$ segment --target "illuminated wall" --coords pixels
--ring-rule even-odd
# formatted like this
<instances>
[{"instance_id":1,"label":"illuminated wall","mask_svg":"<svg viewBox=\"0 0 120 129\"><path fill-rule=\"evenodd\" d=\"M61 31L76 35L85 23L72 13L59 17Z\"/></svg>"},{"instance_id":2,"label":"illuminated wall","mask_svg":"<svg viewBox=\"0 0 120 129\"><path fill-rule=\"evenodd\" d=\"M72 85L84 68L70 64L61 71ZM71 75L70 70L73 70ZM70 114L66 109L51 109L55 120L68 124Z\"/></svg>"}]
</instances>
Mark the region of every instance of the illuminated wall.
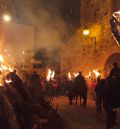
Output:
<instances>
[{"instance_id":1,"label":"illuminated wall","mask_svg":"<svg viewBox=\"0 0 120 129\"><path fill-rule=\"evenodd\" d=\"M78 30L64 46L62 46L61 57L61 73L64 74L65 74L70 71L70 72L74 73L72 72L82 71L84 75L88 74L88 72L95 68L99 70L102 74L104 77L105 69L105 65L107 60L112 54L116 53L120 53L120 47L118 47L115 40L114 39L110 30L109 21L112 14L112 5L111 0L85 0L81 0L81 19L80 17L81 22L81 26ZM83 35L83 30L87 28L88 30L89 28L90 33L87 37ZM96 52L95 50L96 48Z\"/></svg>"}]
</instances>

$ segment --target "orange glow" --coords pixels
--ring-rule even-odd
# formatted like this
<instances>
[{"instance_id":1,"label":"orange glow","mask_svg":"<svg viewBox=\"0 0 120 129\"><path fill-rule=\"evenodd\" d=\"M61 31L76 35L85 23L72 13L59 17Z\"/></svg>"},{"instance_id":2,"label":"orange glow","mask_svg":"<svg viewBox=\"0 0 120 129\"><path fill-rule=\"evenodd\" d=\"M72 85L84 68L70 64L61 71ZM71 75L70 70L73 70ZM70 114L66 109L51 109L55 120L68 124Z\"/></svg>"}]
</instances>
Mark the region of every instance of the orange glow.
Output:
<instances>
[{"instance_id":1,"label":"orange glow","mask_svg":"<svg viewBox=\"0 0 120 129\"><path fill-rule=\"evenodd\" d=\"M6 80L4 81L8 84L12 82L11 80Z\"/></svg>"},{"instance_id":2,"label":"orange glow","mask_svg":"<svg viewBox=\"0 0 120 129\"><path fill-rule=\"evenodd\" d=\"M78 73L73 73L75 78L76 77L80 74Z\"/></svg>"},{"instance_id":3,"label":"orange glow","mask_svg":"<svg viewBox=\"0 0 120 129\"><path fill-rule=\"evenodd\" d=\"M48 71L46 79L48 82L50 79L54 79L55 73L55 72L49 69L48 70Z\"/></svg>"},{"instance_id":4,"label":"orange glow","mask_svg":"<svg viewBox=\"0 0 120 129\"><path fill-rule=\"evenodd\" d=\"M91 73L90 70L88 75L86 75L86 78L90 79L91 77Z\"/></svg>"},{"instance_id":5,"label":"orange glow","mask_svg":"<svg viewBox=\"0 0 120 129\"><path fill-rule=\"evenodd\" d=\"M1 54L0 57L0 62L4 63L2 62L4 62L4 58Z\"/></svg>"},{"instance_id":6,"label":"orange glow","mask_svg":"<svg viewBox=\"0 0 120 129\"><path fill-rule=\"evenodd\" d=\"M95 77L99 77L100 76L100 72L99 74L98 69L93 69L93 73L97 76Z\"/></svg>"},{"instance_id":7,"label":"orange glow","mask_svg":"<svg viewBox=\"0 0 120 129\"><path fill-rule=\"evenodd\" d=\"M69 80L71 80L72 79L71 74L69 71L68 76Z\"/></svg>"}]
</instances>

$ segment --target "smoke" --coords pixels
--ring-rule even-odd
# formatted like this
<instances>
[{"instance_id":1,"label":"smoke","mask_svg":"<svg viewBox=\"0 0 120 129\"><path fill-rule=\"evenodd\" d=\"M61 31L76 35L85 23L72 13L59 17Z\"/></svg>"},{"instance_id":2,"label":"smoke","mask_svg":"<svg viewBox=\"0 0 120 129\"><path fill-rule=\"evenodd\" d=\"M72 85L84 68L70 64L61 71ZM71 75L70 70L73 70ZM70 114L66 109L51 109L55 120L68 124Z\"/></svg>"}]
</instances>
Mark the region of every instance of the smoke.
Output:
<instances>
[{"instance_id":1,"label":"smoke","mask_svg":"<svg viewBox=\"0 0 120 129\"><path fill-rule=\"evenodd\" d=\"M68 33L67 30L67 26L66 24L59 13L59 10L56 8L49 7L48 4L46 7L46 3L41 0L34 0L34 2L30 0L25 1L23 0L17 3L17 4L21 10L21 11L24 16L23 15L23 20L27 19L26 20L27 22L34 26L35 30L35 38L34 36L35 42L35 49L46 48L53 48L60 47L61 43L63 43L65 39L65 37Z\"/></svg>"},{"instance_id":2,"label":"smoke","mask_svg":"<svg viewBox=\"0 0 120 129\"><path fill-rule=\"evenodd\" d=\"M36 52L44 49L46 52L44 55L45 58L46 54L52 59L50 60L55 60L51 63L56 65L59 59L59 57L57 58L59 51L60 46L65 42L65 37L67 37L68 33L68 27L64 20L59 12L59 0L55 0L55 3L58 2L57 4L53 5L54 3L54 0L47 0L45 3L45 0L12 0L8 1L1 0L1 3L3 2L4 3L2 7L2 3L1 5L1 9L3 7L3 10L5 7L5 12L7 9L7 12L11 13L13 18L12 17L13 22L22 24L26 24L32 26L34 29L34 38L33 36L32 38L31 31L32 31L31 26L28 30L31 30L27 34L26 36L23 31L27 31L27 26L22 26L26 29L21 29L21 31L19 31L19 28L16 29L11 25L10 29L6 29L6 30L8 41L6 41L8 46L9 47L7 47L3 49L7 49L13 53L11 55L18 57L15 59L18 61L22 61L20 60L23 56L20 55L20 59L18 58L20 54L16 53L20 51L22 54L22 51L24 51L28 49L33 45L26 43L26 39L28 39L27 42L33 38L34 40L33 48ZM16 49L12 49L13 46ZM52 5L50 2L53 2ZM23 43L24 38L25 40ZM32 41L29 42L32 43ZM6 1L6 5L5 3Z\"/></svg>"},{"instance_id":3,"label":"smoke","mask_svg":"<svg viewBox=\"0 0 120 129\"><path fill-rule=\"evenodd\" d=\"M68 33L67 25L63 19L62 18L60 12L59 14L59 9L48 6L46 8L46 3L44 4L39 0L38 4L40 5L38 6L36 6L36 2L34 8L32 3L30 1L28 1L25 3L25 1L22 1L24 5L23 7L22 5L22 12L23 12L28 23L32 24L33 25L35 29L35 33L34 42L35 51L44 56L41 57L43 67L47 67L52 66L53 69L58 73L60 73L60 56L59 49L63 42L64 44L65 40L65 37L67 37ZM44 48L44 54L41 53L41 52ZM29 4L27 3L29 2ZM20 3L19 4L20 6ZM31 5L32 4L32 7Z\"/></svg>"}]
</instances>

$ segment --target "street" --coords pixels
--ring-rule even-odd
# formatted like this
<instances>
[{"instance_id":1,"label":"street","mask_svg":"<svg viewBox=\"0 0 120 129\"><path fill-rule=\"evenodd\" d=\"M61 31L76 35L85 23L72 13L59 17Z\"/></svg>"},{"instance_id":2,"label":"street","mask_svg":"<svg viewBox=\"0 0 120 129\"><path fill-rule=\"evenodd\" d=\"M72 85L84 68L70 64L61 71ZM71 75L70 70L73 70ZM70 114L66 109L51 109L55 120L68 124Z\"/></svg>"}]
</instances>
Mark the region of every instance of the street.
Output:
<instances>
[{"instance_id":1,"label":"street","mask_svg":"<svg viewBox=\"0 0 120 129\"><path fill-rule=\"evenodd\" d=\"M66 97L60 98L55 98L53 103L55 107L58 103L58 112L62 118L65 123L65 124L67 128L68 129L106 129L105 125L106 119L104 109L101 114L96 114L95 111L94 101L90 100L88 100L87 107L88 108L84 109L78 104L77 106L73 104L72 106L70 105L68 105L68 101ZM116 129L120 129L120 116L118 116L117 121L117 125L113 128Z\"/></svg>"}]
</instances>

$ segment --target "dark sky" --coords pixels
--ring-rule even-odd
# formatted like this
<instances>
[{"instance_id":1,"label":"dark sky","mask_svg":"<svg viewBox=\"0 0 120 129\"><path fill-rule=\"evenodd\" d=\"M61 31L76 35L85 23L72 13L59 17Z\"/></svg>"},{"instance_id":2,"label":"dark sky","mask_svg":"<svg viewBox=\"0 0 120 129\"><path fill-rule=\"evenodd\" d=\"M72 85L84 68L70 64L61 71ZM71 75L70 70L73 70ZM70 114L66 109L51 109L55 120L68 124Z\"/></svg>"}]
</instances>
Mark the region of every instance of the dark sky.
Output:
<instances>
[{"instance_id":1,"label":"dark sky","mask_svg":"<svg viewBox=\"0 0 120 129\"><path fill-rule=\"evenodd\" d=\"M65 22L71 26L76 27L74 28L79 27L80 19L80 0L0 0L0 9L1 7L0 13L4 11L8 10L8 12L12 13L19 18L23 16L20 15L25 15L21 11L23 7L27 8L28 5L32 7L34 9L40 10L44 8L44 9L48 9L49 11L57 14L57 13L62 17Z\"/></svg>"},{"instance_id":2,"label":"dark sky","mask_svg":"<svg viewBox=\"0 0 120 129\"><path fill-rule=\"evenodd\" d=\"M52 11L58 11L64 20L70 25L71 25L76 28L77 27L79 27L80 23L80 0L42 0L42 3L47 7L45 8L50 8L54 10Z\"/></svg>"}]
</instances>

